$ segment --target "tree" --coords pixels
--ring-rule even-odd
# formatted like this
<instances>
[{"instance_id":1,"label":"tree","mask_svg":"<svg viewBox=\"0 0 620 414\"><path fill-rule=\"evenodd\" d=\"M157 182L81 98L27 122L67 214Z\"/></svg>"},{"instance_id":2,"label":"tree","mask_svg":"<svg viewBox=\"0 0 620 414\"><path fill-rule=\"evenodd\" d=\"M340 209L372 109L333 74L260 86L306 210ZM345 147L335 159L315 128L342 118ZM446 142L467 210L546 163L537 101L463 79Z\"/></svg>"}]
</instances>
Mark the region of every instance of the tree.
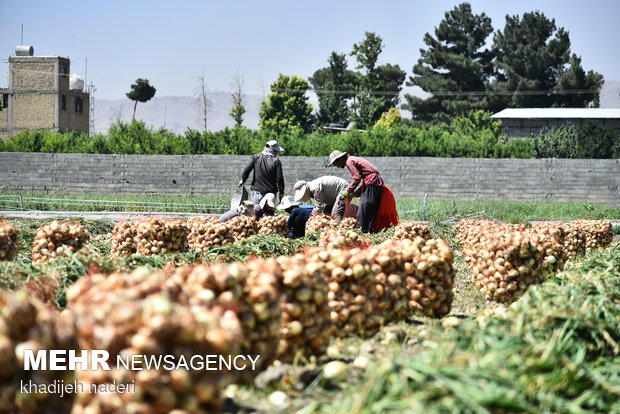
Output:
<instances>
[{"instance_id":1,"label":"tree","mask_svg":"<svg viewBox=\"0 0 620 414\"><path fill-rule=\"evenodd\" d=\"M243 116L246 110L243 104L244 96L243 92L243 88L245 83L243 78L238 72L232 77L233 83L232 82L233 91L231 95L232 101L232 107L230 111L230 115L235 122L235 126L241 127L243 120Z\"/></svg>"},{"instance_id":2,"label":"tree","mask_svg":"<svg viewBox=\"0 0 620 414\"><path fill-rule=\"evenodd\" d=\"M280 134L296 127L302 128L305 132L309 132L314 124L314 118L312 114L313 107L308 102L308 98L305 94L309 87L308 81L295 75L289 76L280 74L278 78L271 86L271 92L267 101L262 102L259 110L260 122L260 130L266 129L274 131Z\"/></svg>"},{"instance_id":3,"label":"tree","mask_svg":"<svg viewBox=\"0 0 620 414\"><path fill-rule=\"evenodd\" d=\"M421 57L413 68L413 75L409 79L408 86L417 86L429 93L439 92L425 99L413 96L409 94L405 95L406 103L401 107L412 112L412 119L421 124L448 122L454 117L464 115L470 111L486 107L486 101L480 97L484 95L485 86L493 72L492 53L484 47L488 37L493 31L490 18L483 13L479 15L473 14L469 3L462 3L445 13L444 18L434 30L435 37L428 33L423 36L427 49L420 49ZM479 94L469 94L472 92L482 92Z\"/></svg>"},{"instance_id":4,"label":"tree","mask_svg":"<svg viewBox=\"0 0 620 414\"><path fill-rule=\"evenodd\" d=\"M559 81L555 88L562 93L565 91L576 91L573 93L566 93L562 100L561 106L566 107L586 107L590 105L594 107L600 107L600 91L604 82L602 75L591 70L586 73L581 66L581 58L573 54L570 61L570 66L567 68L561 68L559 73L560 77Z\"/></svg>"},{"instance_id":5,"label":"tree","mask_svg":"<svg viewBox=\"0 0 620 414\"><path fill-rule=\"evenodd\" d=\"M548 20L541 12L524 13L522 20L517 16L506 16L506 24L503 31L495 32L493 50L496 56L494 63L497 69L497 78L490 88L499 94L493 101L493 106L497 109L505 107L550 107L555 106L564 107L578 104L583 107L583 99L574 96L577 92L563 90L558 94L560 82L566 87L583 87L589 89L593 101L598 102L602 75L589 71L581 83L578 79L582 71L580 59L570 53L570 41L568 32L561 27L556 29L555 19Z\"/></svg>"},{"instance_id":6,"label":"tree","mask_svg":"<svg viewBox=\"0 0 620 414\"><path fill-rule=\"evenodd\" d=\"M348 105L348 101L355 95L351 92L354 87L356 76L354 72L347 69L346 54L339 54L333 51L328 59L329 67L316 70L309 80L318 97L319 103L319 110L317 116L317 123L320 125L327 125L330 123L336 123L346 125L349 121L351 117L351 112Z\"/></svg>"},{"instance_id":7,"label":"tree","mask_svg":"<svg viewBox=\"0 0 620 414\"><path fill-rule=\"evenodd\" d=\"M201 74L198 78L197 85L195 89L195 99L198 106L199 112L202 118L203 122L203 131L206 132L207 128L208 113L212 107L212 103L210 99L210 92L207 87L205 79L204 68Z\"/></svg>"},{"instance_id":8,"label":"tree","mask_svg":"<svg viewBox=\"0 0 620 414\"><path fill-rule=\"evenodd\" d=\"M150 100L155 94L156 88L150 85L148 79L138 78L135 83L131 85L131 91L125 94L129 99L135 101L133 115L132 120L135 120L135 114L138 101L141 102L146 102Z\"/></svg>"},{"instance_id":9,"label":"tree","mask_svg":"<svg viewBox=\"0 0 620 414\"><path fill-rule=\"evenodd\" d=\"M373 129L382 128L386 129L390 129L399 125L401 125L402 121L402 116L399 110L395 108L390 108L388 112L383 114L379 120L374 124Z\"/></svg>"},{"instance_id":10,"label":"tree","mask_svg":"<svg viewBox=\"0 0 620 414\"><path fill-rule=\"evenodd\" d=\"M373 32L366 32L364 41L353 45L351 56L355 56L358 64L355 68L364 70L357 77L356 88L358 92L353 104L354 114L354 119L357 125L364 127L372 126L381 116L385 112L399 104L399 94L406 76L405 72L397 65L388 64L377 66L378 59L383 47L382 38Z\"/></svg>"}]
</instances>

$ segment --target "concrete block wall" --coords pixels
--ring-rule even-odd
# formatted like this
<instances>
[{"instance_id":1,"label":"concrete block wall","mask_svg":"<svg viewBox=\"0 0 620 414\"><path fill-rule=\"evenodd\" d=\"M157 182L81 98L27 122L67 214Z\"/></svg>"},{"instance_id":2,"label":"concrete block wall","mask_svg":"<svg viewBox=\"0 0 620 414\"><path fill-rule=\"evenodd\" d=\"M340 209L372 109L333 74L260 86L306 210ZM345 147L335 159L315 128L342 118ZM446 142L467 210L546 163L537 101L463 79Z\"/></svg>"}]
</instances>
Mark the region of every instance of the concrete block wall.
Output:
<instances>
[{"instance_id":1,"label":"concrete block wall","mask_svg":"<svg viewBox=\"0 0 620 414\"><path fill-rule=\"evenodd\" d=\"M370 161L376 165L387 184L399 198L422 198L426 192L432 200L489 200L506 201L589 202L620 206L620 160L502 159L461 159L418 157L369 157ZM231 195L250 156L217 155L177 156L101 155L72 154L0 153L0 189L17 192L89 194ZM335 175L350 180L350 175L346 169L328 168L324 166L326 159L311 157L281 157L287 193L292 195L293 184L300 179L311 180L322 175Z\"/></svg>"}]
</instances>

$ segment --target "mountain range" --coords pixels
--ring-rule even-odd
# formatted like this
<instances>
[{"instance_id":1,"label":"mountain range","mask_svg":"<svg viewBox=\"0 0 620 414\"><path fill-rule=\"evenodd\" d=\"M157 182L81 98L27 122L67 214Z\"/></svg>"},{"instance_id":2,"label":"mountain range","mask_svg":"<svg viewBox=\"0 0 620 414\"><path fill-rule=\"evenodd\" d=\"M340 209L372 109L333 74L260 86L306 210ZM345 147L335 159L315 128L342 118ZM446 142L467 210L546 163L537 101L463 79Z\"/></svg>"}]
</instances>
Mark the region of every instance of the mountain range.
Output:
<instances>
[{"instance_id":1,"label":"mountain range","mask_svg":"<svg viewBox=\"0 0 620 414\"><path fill-rule=\"evenodd\" d=\"M195 98L184 96L168 96L156 97L145 103L138 103L136 111L136 117L155 129L164 128L177 133L183 133L189 128L200 130L204 130L204 123L199 104ZM106 133L110 125L117 120L130 121L133 113L134 102L128 99L111 100L107 99L99 99L95 98L95 133ZM219 91L210 94L211 107L207 113L207 129L213 131L221 130L227 127L231 127L235 124L229 113L232 106L232 99L230 93ZM243 103L246 110L243 119L243 126L253 129L258 129L260 103L266 98L262 96L249 94L244 96ZM620 108L620 81L605 81L600 96L600 108ZM315 95L311 95L309 101L314 107L318 109L318 101ZM423 91L409 90L406 92L421 97L426 95Z\"/></svg>"}]
</instances>

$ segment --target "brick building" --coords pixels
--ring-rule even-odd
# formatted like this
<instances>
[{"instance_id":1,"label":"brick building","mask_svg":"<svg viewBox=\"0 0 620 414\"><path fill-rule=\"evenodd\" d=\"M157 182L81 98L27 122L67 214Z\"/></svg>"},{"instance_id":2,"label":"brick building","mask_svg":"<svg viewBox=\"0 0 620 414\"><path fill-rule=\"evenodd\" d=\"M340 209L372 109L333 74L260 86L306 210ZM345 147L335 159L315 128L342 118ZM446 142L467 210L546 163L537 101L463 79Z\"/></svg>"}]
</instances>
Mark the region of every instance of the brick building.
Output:
<instances>
[{"instance_id":1,"label":"brick building","mask_svg":"<svg viewBox=\"0 0 620 414\"><path fill-rule=\"evenodd\" d=\"M31 47L30 52L27 56L9 56L9 88L0 88L1 103L2 109L0 113L0 138L5 139L23 130L34 129L43 129L62 133L72 131L89 133L89 94L82 91L83 87L83 81L74 82L70 86L70 59L56 56L33 56Z\"/></svg>"}]
</instances>

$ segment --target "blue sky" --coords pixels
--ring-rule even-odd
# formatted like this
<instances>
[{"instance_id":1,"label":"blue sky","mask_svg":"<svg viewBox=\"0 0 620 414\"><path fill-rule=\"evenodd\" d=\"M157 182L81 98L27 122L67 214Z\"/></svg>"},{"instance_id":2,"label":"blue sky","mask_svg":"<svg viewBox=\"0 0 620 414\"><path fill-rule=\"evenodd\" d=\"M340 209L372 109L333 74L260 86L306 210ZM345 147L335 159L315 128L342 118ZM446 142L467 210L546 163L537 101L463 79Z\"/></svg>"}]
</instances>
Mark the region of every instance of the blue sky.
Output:
<instances>
[{"instance_id":1,"label":"blue sky","mask_svg":"<svg viewBox=\"0 0 620 414\"><path fill-rule=\"evenodd\" d=\"M379 62L397 64L409 75L418 58L424 33L433 31L447 12L460 1L391 1L339 0L303 2L292 0L212 1L106 0L98 1L0 0L0 72L8 72L8 58L20 42L22 23L24 27L24 43L34 46L35 55L53 55L71 58L71 72L85 76L85 60L88 59L88 81L95 83L97 98L123 99L137 77L148 78L157 89L157 96L189 96L194 94L198 76L204 71L207 86L213 91L231 91L232 76L237 72L245 79L245 93L264 95L279 73L309 77L316 69L326 66L330 52L349 53L354 43L363 40L365 31L373 31L383 38L384 49ZM620 81L620 0L567 1L531 0L512 1L472 0L471 5L475 14L484 13L491 17L494 30L503 29L505 16L538 10L569 31L573 52L581 56L584 69L599 71L608 80ZM8 84L5 75L0 87Z\"/></svg>"}]
</instances>

